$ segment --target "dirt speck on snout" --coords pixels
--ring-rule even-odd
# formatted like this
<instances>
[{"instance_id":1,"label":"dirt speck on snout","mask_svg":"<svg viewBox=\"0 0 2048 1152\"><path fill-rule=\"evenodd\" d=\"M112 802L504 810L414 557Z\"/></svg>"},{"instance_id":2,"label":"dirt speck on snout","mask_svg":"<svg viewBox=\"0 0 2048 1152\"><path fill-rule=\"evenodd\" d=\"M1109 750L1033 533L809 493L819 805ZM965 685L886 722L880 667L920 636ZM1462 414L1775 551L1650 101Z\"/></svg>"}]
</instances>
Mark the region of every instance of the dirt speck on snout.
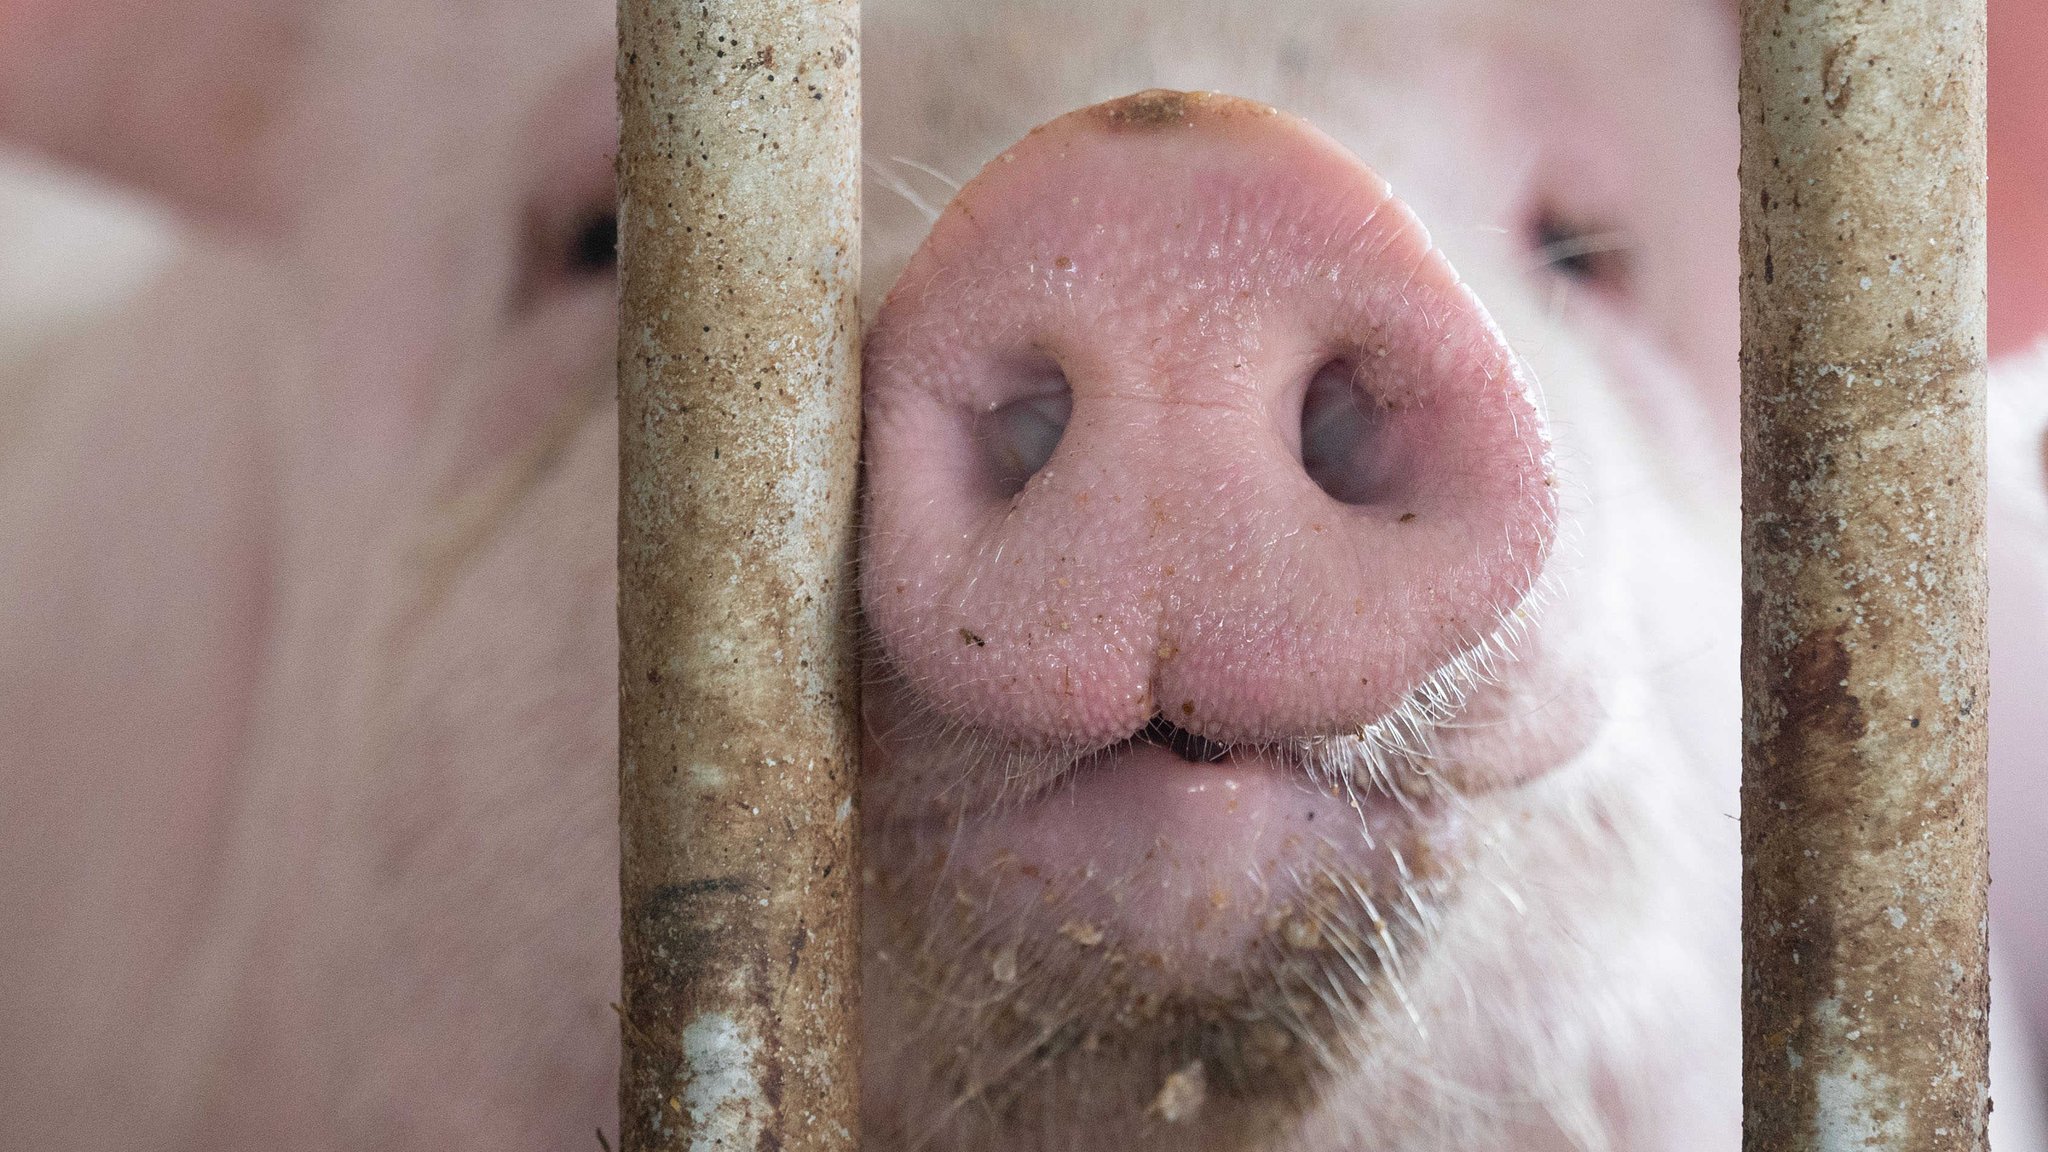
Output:
<instances>
[{"instance_id":1,"label":"dirt speck on snout","mask_svg":"<svg viewBox=\"0 0 2048 1152\"><path fill-rule=\"evenodd\" d=\"M1158 1093L1148 1107L1147 1114L1155 1116L1169 1124L1178 1124L1190 1120L1201 1111L1207 1095L1206 1073L1202 1061L1196 1060L1166 1076Z\"/></svg>"},{"instance_id":2,"label":"dirt speck on snout","mask_svg":"<svg viewBox=\"0 0 2048 1152\"><path fill-rule=\"evenodd\" d=\"M1202 100L1201 94L1164 89L1151 89L1103 104L1097 109L1107 127L1125 129L1146 129L1166 127L1185 121Z\"/></svg>"},{"instance_id":3,"label":"dirt speck on snout","mask_svg":"<svg viewBox=\"0 0 2048 1152\"><path fill-rule=\"evenodd\" d=\"M1231 116L1272 116L1278 114L1276 109L1257 102L1214 92L1191 92L1166 89L1150 89L1098 105L1091 110L1100 125L1108 130L1122 132L1145 132L1179 126L1192 126L1205 118L1212 121Z\"/></svg>"}]
</instances>

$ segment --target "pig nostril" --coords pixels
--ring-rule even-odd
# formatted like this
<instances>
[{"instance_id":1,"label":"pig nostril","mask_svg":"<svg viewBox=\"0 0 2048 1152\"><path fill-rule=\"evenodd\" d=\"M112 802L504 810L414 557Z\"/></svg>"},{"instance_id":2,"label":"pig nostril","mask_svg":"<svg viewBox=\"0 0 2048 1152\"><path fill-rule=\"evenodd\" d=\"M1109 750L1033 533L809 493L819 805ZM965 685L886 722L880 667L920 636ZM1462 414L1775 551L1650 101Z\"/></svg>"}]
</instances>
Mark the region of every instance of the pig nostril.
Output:
<instances>
[{"instance_id":1,"label":"pig nostril","mask_svg":"<svg viewBox=\"0 0 2048 1152\"><path fill-rule=\"evenodd\" d=\"M982 447L993 483L1004 497L1014 496L1043 468L1059 444L1071 416L1072 397L1063 373L1050 365L1033 373L1039 377L1029 395L996 406L981 414L976 423L976 435Z\"/></svg>"},{"instance_id":2,"label":"pig nostril","mask_svg":"<svg viewBox=\"0 0 2048 1152\"><path fill-rule=\"evenodd\" d=\"M1392 476L1388 411L1362 389L1357 367L1344 359L1324 363L1308 386L1301 414L1301 462L1308 476L1331 497L1348 504L1368 504L1384 497Z\"/></svg>"}]
</instances>

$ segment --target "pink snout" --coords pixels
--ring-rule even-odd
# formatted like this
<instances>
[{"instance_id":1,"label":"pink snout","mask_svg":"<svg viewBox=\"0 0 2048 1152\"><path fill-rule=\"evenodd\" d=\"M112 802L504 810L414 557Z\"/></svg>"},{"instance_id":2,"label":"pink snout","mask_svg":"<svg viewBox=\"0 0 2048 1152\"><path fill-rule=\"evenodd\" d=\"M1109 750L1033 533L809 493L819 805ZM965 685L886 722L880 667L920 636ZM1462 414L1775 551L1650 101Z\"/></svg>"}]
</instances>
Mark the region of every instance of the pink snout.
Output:
<instances>
[{"instance_id":1,"label":"pink snout","mask_svg":"<svg viewBox=\"0 0 2048 1152\"><path fill-rule=\"evenodd\" d=\"M1266 106L1218 95L1148 92L1071 114L1042 127L990 164L948 207L882 307L868 341L865 613L893 672L945 720L1037 747L1099 747L1143 730L1156 716L1213 741L1237 743L1354 732L1389 713L1439 669L1489 636L1529 593L1554 535L1555 506L1547 441L1530 380L1483 309L1385 182L1322 133Z\"/></svg>"}]
</instances>

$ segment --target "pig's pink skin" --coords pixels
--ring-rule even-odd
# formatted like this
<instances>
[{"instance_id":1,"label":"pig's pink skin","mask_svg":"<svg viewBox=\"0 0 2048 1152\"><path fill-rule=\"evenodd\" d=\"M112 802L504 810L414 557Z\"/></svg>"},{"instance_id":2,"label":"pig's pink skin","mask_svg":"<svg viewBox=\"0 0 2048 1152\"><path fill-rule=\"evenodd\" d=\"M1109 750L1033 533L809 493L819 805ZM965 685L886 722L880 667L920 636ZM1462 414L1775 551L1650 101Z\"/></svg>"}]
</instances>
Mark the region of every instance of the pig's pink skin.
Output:
<instances>
[{"instance_id":1,"label":"pig's pink skin","mask_svg":"<svg viewBox=\"0 0 2048 1152\"><path fill-rule=\"evenodd\" d=\"M547 254L580 207L603 203L612 4L550 0L304 5L287 0L0 0L0 133L98 165L201 219L150 288L5 373L0 407L0 1146L41 1148L588 1148L611 1125L616 961L610 292L552 269ZM1523 764L1476 814L1506 831L1479 900L1450 910L1417 995L1428 1036L1397 1018L1289 1142L1296 1148L1682 1151L1739 1146L1734 1100L1733 543L1734 134L1729 6L1716 0L1531 0L1004 3L868 0L869 302L877 304L930 225L914 203L951 194L897 156L963 177L1044 120L1141 87L1228 88L1299 112L1391 178L1545 386L1566 527L1550 562L1570 583L1544 618L1568 692L1504 698L1471 760ZM2042 727L2042 551L2037 410L2020 405L2003 426L1997 570L1996 913L2000 941L2042 939ZM1530 268L1522 210L1538 195L1633 238L1626 290L1563 288ZM949 1098L900 1055L967 1043L879 986L869 989L872 1117L927 1113ZM877 756L872 814L943 794L893 750ZM1994 194L1995 275L2023 272L2010 211L2028 173L2005 170ZM2002 1008L2027 995L2048 1023L2039 947L2000 980ZM2000 1152L2042 1146L2013 1130L2021 1085L2005 1082L1993 1123ZM2038 366L2010 394L2048 395ZM2005 41L2023 65L2048 48ZM915 708L882 727L914 732Z\"/></svg>"},{"instance_id":2,"label":"pig's pink skin","mask_svg":"<svg viewBox=\"0 0 2048 1152\"><path fill-rule=\"evenodd\" d=\"M2048 6L2017 0L1998 0L1990 4L1989 191L1991 206L1989 249L1991 287L1989 320L1992 354L2005 355L2026 351L2048 331L2048 114L2048 68L2042 67L2042 50L2048 43Z\"/></svg>"},{"instance_id":3,"label":"pig's pink skin","mask_svg":"<svg viewBox=\"0 0 2048 1152\"><path fill-rule=\"evenodd\" d=\"M240 94L286 135L291 158L257 170L241 151L184 158L219 187L287 189L283 204L226 219L178 173L155 173L195 218L156 281L0 384L0 876L0 1146L51 1148L587 1148L613 1115L616 973L613 292L607 276L573 276L553 255L577 214L610 203L611 5L600 2L455 6L376 3L323 7L280 56L254 70L275 82ZM206 40L211 5L177 5L192 39L129 45L135 59ZM140 79L107 60L108 100L147 98Z\"/></svg>"}]
</instances>

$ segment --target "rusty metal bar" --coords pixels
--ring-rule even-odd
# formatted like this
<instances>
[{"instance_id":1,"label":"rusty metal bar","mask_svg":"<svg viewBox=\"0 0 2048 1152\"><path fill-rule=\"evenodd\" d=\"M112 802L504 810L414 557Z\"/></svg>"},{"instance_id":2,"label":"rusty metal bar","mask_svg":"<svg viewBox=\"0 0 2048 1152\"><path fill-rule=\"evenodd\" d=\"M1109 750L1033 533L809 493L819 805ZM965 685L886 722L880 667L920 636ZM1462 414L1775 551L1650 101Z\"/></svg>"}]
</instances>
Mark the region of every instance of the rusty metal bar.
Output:
<instances>
[{"instance_id":1,"label":"rusty metal bar","mask_svg":"<svg viewBox=\"0 0 2048 1152\"><path fill-rule=\"evenodd\" d=\"M1983 1149L1987 1123L1986 581L1984 524L1985 214L1985 0L1742 0L1743 666L1744 1147L1747 1151Z\"/></svg>"},{"instance_id":2,"label":"rusty metal bar","mask_svg":"<svg viewBox=\"0 0 2048 1152\"><path fill-rule=\"evenodd\" d=\"M620 1133L622 1149L852 1149L858 1137L857 674L851 630L853 519L858 448L859 97L857 0L621 0L619 13L621 318L619 348L620 817L623 980Z\"/></svg>"}]
</instances>

